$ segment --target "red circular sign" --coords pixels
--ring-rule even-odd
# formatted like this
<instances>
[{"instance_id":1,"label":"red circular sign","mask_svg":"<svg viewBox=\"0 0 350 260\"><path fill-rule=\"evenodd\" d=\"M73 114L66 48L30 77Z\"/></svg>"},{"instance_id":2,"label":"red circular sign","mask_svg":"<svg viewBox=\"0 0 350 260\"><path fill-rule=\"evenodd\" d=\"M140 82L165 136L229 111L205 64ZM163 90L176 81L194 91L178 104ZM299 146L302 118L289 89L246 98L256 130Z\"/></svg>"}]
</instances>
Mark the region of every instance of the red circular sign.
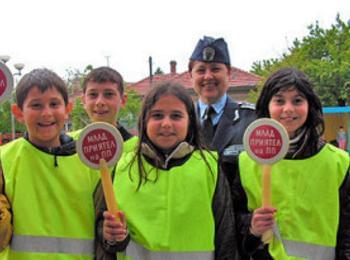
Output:
<instances>
[{"instance_id":1,"label":"red circular sign","mask_svg":"<svg viewBox=\"0 0 350 260\"><path fill-rule=\"evenodd\" d=\"M284 158L284 157L288 151L289 143L289 139L288 134L283 125L275 120L268 118L262 118L254 121L249 125L244 134L243 139L243 144L246 151L251 158L256 161L262 164L272 164Z\"/></svg>"},{"instance_id":2,"label":"red circular sign","mask_svg":"<svg viewBox=\"0 0 350 260\"><path fill-rule=\"evenodd\" d=\"M8 84L7 82L7 78L4 72L0 69L0 96L2 96L5 92L7 88Z\"/></svg>"},{"instance_id":3,"label":"red circular sign","mask_svg":"<svg viewBox=\"0 0 350 260\"><path fill-rule=\"evenodd\" d=\"M274 127L270 125L263 125L255 128L252 132L249 137L249 145L252 153L253 153L258 157L265 159L269 159L274 157L278 155L282 148L283 141L280 132Z\"/></svg>"},{"instance_id":4,"label":"red circular sign","mask_svg":"<svg viewBox=\"0 0 350 260\"><path fill-rule=\"evenodd\" d=\"M101 122L97 122L89 125L84 128L80 134L79 138L76 143L77 152L80 158L84 163L90 167L95 169L99 169L100 159L104 159L109 167L115 166L121 155L123 148L123 139L117 128L107 123Z\"/></svg>"},{"instance_id":5,"label":"red circular sign","mask_svg":"<svg viewBox=\"0 0 350 260\"><path fill-rule=\"evenodd\" d=\"M104 129L95 129L90 132L86 135L84 137L82 141L82 151L84 155L91 163L98 164L100 159L105 159L106 162L110 161L115 155L118 149L118 145L113 135L108 131Z\"/></svg>"},{"instance_id":6,"label":"red circular sign","mask_svg":"<svg viewBox=\"0 0 350 260\"><path fill-rule=\"evenodd\" d=\"M4 63L0 62L0 102L2 102L6 100L11 98L12 91L13 87L13 76L11 72L7 66Z\"/></svg>"}]
</instances>

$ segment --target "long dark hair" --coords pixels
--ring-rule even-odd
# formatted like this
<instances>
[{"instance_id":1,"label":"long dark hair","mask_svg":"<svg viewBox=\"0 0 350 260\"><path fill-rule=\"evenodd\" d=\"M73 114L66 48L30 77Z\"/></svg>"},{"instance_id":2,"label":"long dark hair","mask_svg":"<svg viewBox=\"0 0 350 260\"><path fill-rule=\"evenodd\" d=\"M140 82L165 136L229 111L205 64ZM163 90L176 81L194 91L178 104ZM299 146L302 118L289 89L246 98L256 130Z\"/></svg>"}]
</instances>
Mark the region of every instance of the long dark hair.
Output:
<instances>
[{"instance_id":1,"label":"long dark hair","mask_svg":"<svg viewBox=\"0 0 350 260\"><path fill-rule=\"evenodd\" d=\"M136 161L137 161L139 173L139 180L138 189L140 188L141 184L151 180L148 179L148 175L142 163L142 152L141 154L142 143L147 143L152 145L152 143L148 137L146 131L149 113L152 108L159 99L164 96L174 96L183 102L186 108L188 114L189 120L188 132L184 141L193 146L195 150L199 150L201 156L211 171L211 169L203 151L205 149L202 143L200 134L200 125L196 113L195 105L191 97L185 88L181 84L170 81L165 81L152 88L146 95L143 101L141 113L139 117L138 123L139 141L134 158L131 161L129 170L131 169L131 165ZM159 169L160 161L156 162L156 168ZM131 174L129 171L129 175L131 178Z\"/></svg>"},{"instance_id":2,"label":"long dark hair","mask_svg":"<svg viewBox=\"0 0 350 260\"><path fill-rule=\"evenodd\" d=\"M314 91L313 89L313 85L307 76L302 72L294 68L282 68L269 76L264 85L261 93L256 104L256 111L258 118L265 117L270 117L269 109L269 104L273 96L280 91L284 91L293 88L306 98L309 106L307 118L304 126L310 133L308 142L308 146L315 147L318 145L320 138L324 132L324 124L321 101Z\"/></svg>"}]
</instances>

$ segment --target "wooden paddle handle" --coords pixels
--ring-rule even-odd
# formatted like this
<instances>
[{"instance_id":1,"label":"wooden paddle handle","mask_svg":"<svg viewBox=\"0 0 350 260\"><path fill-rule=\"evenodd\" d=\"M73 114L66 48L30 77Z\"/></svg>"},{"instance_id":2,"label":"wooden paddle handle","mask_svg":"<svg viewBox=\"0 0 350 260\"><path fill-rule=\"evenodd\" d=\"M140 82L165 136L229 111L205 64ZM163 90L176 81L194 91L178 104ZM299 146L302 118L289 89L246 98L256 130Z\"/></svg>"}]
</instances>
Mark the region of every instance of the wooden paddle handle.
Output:
<instances>
[{"instance_id":1,"label":"wooden paddle handle","mask_svg":"<svg viewBox=\"0 0 350 260\"><path fill-rule=\"evenodd\" d=\"M112 180L111 181L111 176L108 169L106 161L104 159L100 159L99 163L100 167L101 179L104 195L106 202L108 211L112 213L115 217L117 222L121 221L120 220L118 213L118 208L116 199L114 194Z\"/></svg>"},{"instance_id":2,"label":"wooden paddle handle","mask_svg":"<svg viewBox=\"0 0 350 260\"><path fill-rule=\"evenodd\" d=\"M272 206L271 191L271 171L272 165L263 165L262 168L262 206L264 207L268 207ZM262 237L262 241L266 244L270 243L272 238L273 234L272 230L269 230L264 233Z\"/></svg>"}]
</instances>

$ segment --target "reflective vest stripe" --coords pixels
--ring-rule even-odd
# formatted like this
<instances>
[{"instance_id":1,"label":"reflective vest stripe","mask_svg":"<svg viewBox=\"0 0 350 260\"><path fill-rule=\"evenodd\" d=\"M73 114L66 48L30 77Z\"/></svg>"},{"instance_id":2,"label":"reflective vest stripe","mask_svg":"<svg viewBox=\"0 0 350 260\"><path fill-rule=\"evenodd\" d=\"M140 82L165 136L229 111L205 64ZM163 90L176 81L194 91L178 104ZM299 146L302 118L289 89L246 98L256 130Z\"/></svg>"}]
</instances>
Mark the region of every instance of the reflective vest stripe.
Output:
<instances>
[{"instance_id":1,"label":"reflective vest stripe","mask_svg":"<svg viewBox=\"0 0 350 260\"><path fill-rule=\"evenodd\" d=\"M131 240L126 250L126 255L127 257L131 257L132 260L180 260L184 259L189 260L213 260L214 258L214 251L202 252L204 251L188 252L167 252L161 251L163 252L157 251L158 252L148 250L132 241Z\"/></svg>"},{"instance_id":2,"label":"reflective vest stripe","mask_svg":"<svg viewBox=\"0 0 350 260\"><path fill-rule=\"evenodd\" d=\"M283 240L283 244L287 253L289 256L293 256L300 257L312 260L322 260L335 259L335 248L333 247L324 246L313 244L299 242L288 240Z\"/></svg>"},{"instance_id":3,"label":"reflective vest stripe","mask_svg":"<svg viewBox=\"0 0 350 260\"><path fill-rule=\"evenodd\" d=\"M61 253L74 254L89 255L93 255L94 244L93 240L83 239L60 238L54 237L27 236L20 235L14 235L11 242L11 250L21 252L44 253Z\"/></svg>"}]
</instances>

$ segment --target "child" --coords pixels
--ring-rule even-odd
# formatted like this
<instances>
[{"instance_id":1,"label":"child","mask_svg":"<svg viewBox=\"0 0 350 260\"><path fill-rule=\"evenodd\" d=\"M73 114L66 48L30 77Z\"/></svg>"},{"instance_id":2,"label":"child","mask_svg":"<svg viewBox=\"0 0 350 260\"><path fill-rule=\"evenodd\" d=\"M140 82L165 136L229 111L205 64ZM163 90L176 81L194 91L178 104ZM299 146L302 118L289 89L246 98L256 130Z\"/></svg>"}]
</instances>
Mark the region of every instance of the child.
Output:
<instances>
[{"instance_id":1,"label":"child","mask_svg":"<svg viewBox=\"0 0 350 260\"><path fill-rule=\"evenodd\" d=\"M190 96L182 86L175 83L166 82L153 89L145 96L138 126L140 135L136 150L124 153L117 167L114 187L117 200L122 212L121 222L117 223L113 215L108 212L104 212L103 237L99 239L104 242L105 249L114 252L123 250L129 237L131 238L124 253L132 259L234 259L236 254L236 244L234 230L234 222L229 189L225 179L218 169L216 155L204 150L200 141L199 130L194 104ZM126 235L125 220L127 224L129 236Z\"/></svg>"},{"instance_id":2,"label":"child","mask_svg":"<svg viewBox=\"0 0 350 260\"><path fill-rule=\"evenodd\" d=\"M109 67L98 67L100 68L93 69L85 78L82 85L83 91L82 102L89 117L92 122L106 122L116 126L125 141L128 141L124 144L123 151L128 150L128 146L133 147L132 143L136 143L137 139L136 137L132 138L132 136L117 120L118 113L121 107L125 105L127 97L124 93L124 86L123 79L120 73ZM101 182L99 182L94 193L94 201L96 220L98 224L103 217L103 212L107 209L102 188ZM109 253L102 249L100 243L95 243L95 253L97 259L103 259L102 255L106 255ZM81 130L78 130L72 134L76 139ZM115 169L114 167L111 171L114 178Z\"/></svg>"},{"instance_id":3,"label":"child","mask_svg":"<svg viewBox=\"0 0 350 260\"><path fill-rule=\"evenodd\" d=\"M93 69L86 77L83 82L83 94L82 101L85 109L91 121L94 122L100 121L109 123L117 127L117 128L125 141L133 136L122 126L121 126L117 120L118 113L121 107L124 107L126 103L127 97L124 93L124 83L121 74L115 70L109 67L98 67L100 68Z\"/></svg>"},{"instance_id":4,"label":"child","mask_svg":"<svg viewBox=\"0 0 350 260\"><path fill-rule=\"evenodd\" d=\"M121 107L125 106L127 98L124 92L124 86L123 79L120 73L109 67L100 67L94 69L85 77L82 85L83 95L81 99L84 107L89 117L92 122L107 122L117 127L124 140L129 140L132 136L124 127L120 125L117 119L118 114ZM69 134L75 138L77 138L82 130L79 130Z\"/></svg>"},{"instance_id":5,"label":"child","mask_svg":"<svg viewBox=\"0 0 350 260\"><path fill-rule=\"evenodd\" d=\"M16 95L17 103L13 105L12 110L17 120L26 126L27 131L23 137L2 146L0 158L2 167L2 177L4 181L3 190L11 205L11 210L13 214L13 234L10 247L1 255L1 259L93 259L94 223L94 216L92 194L99 177L82 164L75 152L75 143L71 138L61 132L72 106L68 101L67 89L62 79L53 72L47 69L36 69L23 76L16 89Z\"/></svg>"},{"instance_id":6,"label":"child","mask_svg":"<svg viewBox=\"0 0 350 260\"><path fill-rule=\"evenodd\" d=\"M243 249L254 259L350 259L350 199L349 158L348 154L332 145L324 143L321 138L324 131L321 102L313 90L311 83L304 73L292 68L283 68L272 74L265 83L257 103L256 110L259 118L269 117L278 121L286 128L290 139L290 148L285 158L272 166L272 207L261 207L261 167L244 152L239 156L239 172L235 176L233 192L234 196L234 205L237 215L237 224L243 237ZM270 244L264 246L261 240L263 233L273 228L274 235ZM252 212L251 220L245 216Z\"/></svg>"},{"instance_id":7,"label":"child","mask_svg":"<svg viewBox=\"0 0 350 260\"><path fill-rule=\"evenodd\" d=\"M340 149L345 150L346 150L347 142L346 143L347 139L347 135L346 132L343 127L344 126L340 126L338 131L337 134L336 141L337 139L338 146Z\"/></svg>"}]
</instances>

